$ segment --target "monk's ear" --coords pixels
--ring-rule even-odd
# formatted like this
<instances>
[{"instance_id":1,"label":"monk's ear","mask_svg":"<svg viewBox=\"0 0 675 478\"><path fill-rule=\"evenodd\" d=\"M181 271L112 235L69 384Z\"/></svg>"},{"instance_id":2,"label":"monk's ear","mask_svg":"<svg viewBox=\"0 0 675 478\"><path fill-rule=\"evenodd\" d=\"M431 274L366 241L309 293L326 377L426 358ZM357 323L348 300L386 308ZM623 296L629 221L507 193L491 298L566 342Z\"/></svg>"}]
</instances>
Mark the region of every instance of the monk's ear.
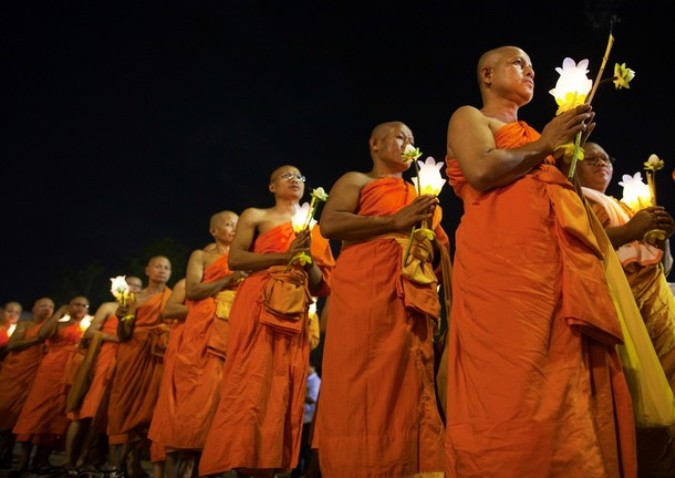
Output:
<instances>
[{"instance_id":1,"label":"monk's ear","mask_svg":"<svg viewBox=\"0 0 675 478\"><path fill-rule=\"evenodd\" d=\"M491 83L492 72L492 68L488 66L484 66L480 71L480 76L481 82L485 84L486 85L490 85Z\"/></svg>"},{"instance_id":2,"label":"monk's ear","mask_svg":"<svg viewBox=\"0 0 675 478\"><path fill-rule=\"evenodd\" d=\"M374 152L379 150L379 148L380 142L378 137L374 136L369 139L369 144L370 150Z\"/></svg>"},{"instance_id":3,"label":"monk's ear","mask_svg":"<svg viewBox=\"0 0 675 478\"><path fill-rule=\"evenodd\" d=\"M274 193L276 189L275 183L271 182L268 187L268 190L272 193Z\"/></svg>"}]
</instances>

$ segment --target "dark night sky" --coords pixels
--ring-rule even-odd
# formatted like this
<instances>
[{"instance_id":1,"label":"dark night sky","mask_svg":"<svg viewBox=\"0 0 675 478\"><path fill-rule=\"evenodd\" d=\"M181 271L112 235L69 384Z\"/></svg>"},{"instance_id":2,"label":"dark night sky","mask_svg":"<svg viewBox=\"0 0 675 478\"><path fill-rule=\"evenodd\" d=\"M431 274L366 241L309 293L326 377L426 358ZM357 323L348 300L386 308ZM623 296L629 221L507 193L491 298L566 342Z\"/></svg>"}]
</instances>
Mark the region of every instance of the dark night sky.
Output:
<instances>
[{"instance_id":1,"label":"dark night sky","mask_svg":"<svg viewBox=\"0 0 675 478\"><path fill-rule=\"evenodd\" d=\"M320 186L328 189L344 171L370 169L366 137L378 122L399 119L409 124L424 155L443 160L447 122L453 110L463 104L480 104L474 66L482 51L505 44L517 44L529 53L537 73L534 101L521 110L521 118L540 130L557 108L548 91L559 77L555 70L565 57L590 60L590 77L594 79L607 41L609 26L602 8L619 16L607 75L616 62L624 62L638 73L628 92L603 85L593 102L598 126L592 136L618 159L610 192L620 196L620 175L642 171L642 164L652 152L666 161L666 169L657 175L660 202L674 212L672 126L672 18L652 2L494 2L465 2L464 7L448 1L362 2L361 8L334 2L199 1L179 3L119 2L8 2L0 9L2 109L2 228L0 301L21 300L27 309L35 298L51 293L66 269L79 269L96 260L106 267L99 287L107 289L109 276L126 273L120 267L154 241L169 237L191 250L210 242L206 224L213 211L272 205L266 188L270 171L281 164L296 164L308 178L307 190ZM446 229L453 235L462 207L447 186L441 195ZM514 7L531 4L525 12Z\"/></svg>"}]
</instances>

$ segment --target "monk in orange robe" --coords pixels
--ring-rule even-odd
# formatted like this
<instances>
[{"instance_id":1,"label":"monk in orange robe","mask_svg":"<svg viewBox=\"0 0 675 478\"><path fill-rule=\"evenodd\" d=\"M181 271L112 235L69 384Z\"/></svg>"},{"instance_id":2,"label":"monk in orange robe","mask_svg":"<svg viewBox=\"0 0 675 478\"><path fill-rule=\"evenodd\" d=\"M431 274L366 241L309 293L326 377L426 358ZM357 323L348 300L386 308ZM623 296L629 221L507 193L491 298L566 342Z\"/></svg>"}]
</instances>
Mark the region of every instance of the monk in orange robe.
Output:
<instances>
[{"instance_id":1,"label":"monk in orange robe","mask_svg":"<svg viewBox=\"0 0 675 478\"><path fill-rule=\"evenodd\" d=\"M70 421L65 444L66 460L65 469L70 470L81 469L86 466L91 472L96 464L102 465L104 461L88 455L91 443L102 436L106 439L108 397L116 362L116 355L119 342L117 335L118 318L115 314L118 307L118 302L107 302L99 306L82 339L92 348L95 341L101 342L95 346L96 350L88 350L87 354L94 353L90 364L88 359L79 366L87 368L87 374L91 376L87 390L79 403L65 413ZM142 288L142 279L134 276L125 277L131 293L139 293Z\"/></svg>"},{"instance_id":2,"label":"monk in orange robe","mask_svg":"<svg viewBox=\"0 0 675 478\"><path fill-rule=\"evenodd\" d=\"M534 73L529 56L520 47L506 46L484 53L478 63L478 77L484 107L462 106L454 112L448 124L448 178L465 207L456 235L456 252L453 265L453 300L448 342L446 447L449 477L503 477L636 476L634 423L631 398L615 346L624 340L605 276L602 253L579 193L556 166L552 154L563 150L560 146L573 143L576 133L590 133L594 125L590 105L580 105L556 116L539 133L518 118L518 109L533 99Z\"/></svg>"},{"instance_id":3,"label":"monk in orange robe","mask_svg":"<svg viewBox=\"0 0 675 478\"><path fill-rule=\"evenodd\" d=\"M110 461L117 473L122 473L121 464L125 464L128 454L144 444L152 417L162 376L163 355L169 340L169 327L163 323L160 314L168 299L171 291L166 284L171 274L171 264L168 258L161 256L153 256L144 269L148 279L148 285L125 305L120 304L117 311L120 321L118 325L118 335L120 342L118 347L116 368L111 387L108 411L108 424L107 431L110 448Z\"/></svg>"},{"instance_id":4,"label":"monk in orange robe","mask_svg":"<svg viewBox=\"0 0 675 478\"><path fill-rule=\"evenodd\" d=\"M228 318L230 306L234 298L237 285L245 276L244 271L231 272L227 265L230 245L234 236L238 215L230 211L221 211L210 218L209 230L217 246L208 252L202 249L194 250L188 262L186 277L187 306L188 312L182 332L178 338L170 367L165 367L159 399L148 436L167 447L167 452L174 450L183 450L182 462L191 461L186 467L193 468L197 452L203 448L209 426L218 403L225 350L221 347L226 343L229 326ZM220 352L213 349L220 344Z\"/></svg>"},{"instance_id":5,"label":"monk in orange robe","mask_svg":"<svg viewBox=\"0 0 675 478\"><path fill-rule=\"evenodd\" d=\"M444 468L444 429L436 398L434 375L435 354L433 341L441 310L437 290L438 280L433 268L443 253L448 257L449 239L440 225L441 212L435 195L418 196L413 185L401 177L412 164L403 154L407 146L414 144L412 131L402 122L388 122L374 127L369 140L373 169L368 172L348 172L334 184L322 214L320 223L326 238L344 241L331 281L330 316L326 329L321 392L314 431L313 447L318 448L322 477L404 477L422 473L441 473ZM403 267L403 259L410 242L410 231L419 223L424 223L437 240L433 242L425 235L415 236Z\"/></svg>"},{"instance_id":6,"label":"monk in orange robe","mask_svg":"<svg viewBox=\"0 0 675 478\"><path fill-rule=\"evenodd\" d=\"M626 204L605 193L613 177L613 158L597 143L587 142L584 147L584 160L578 163L577 172L584 196L589 202L600 222L605 229L620 261L648 332L671 388L675 393L675 298L668 285L666 277L672 264L668 241L660 240L653 244L647 243L643 239L650 230L658 229L664 232L667 238L671 237L675 229L673 218L662 206L647 207L637 212L631 211ZM640 476L665 476L675 474L675 426L637 428L638 467Z\"/></svg>"},{"instance_id":7,"label":"monk in orange robe","mask_svg":"<svg viewBox=\"0 0 675 478\"><path fill-rule=\"evenodd\" d=\"M12 432L29 392L44 354L44 340L38 337L38 333L45 322L54 314L54 302L49 298L44 297L36 300L31 310L32 316L31 320L19 322L7 345L8 354L0 374L0 440L2 444L1 455L2 464L8 468L11 464L15 441Z\"/></svg>"},{"instance_id":8,"label":"monk in orange robe","mask_svg":"<svg viewBox=\"0 0 675 478\"><path fill-rule=\"evenodd\" d=\"M31 388L13 431L18 441L22 443L22 454L18 469L27 470L30 451L30 439L38 446L34 467L39 470L50 469L49 458L52 450L61 448L69 423L65 411L67 389L64 383L64 371L74 350L78 345L83 334L81 323L88 316L89 300L83 296L76 296L68 304L59 308L40 329L37 336L46 342L46 352L41 361Z\"/></svg>"},{"instance_id":9,"label":"monk in orange robe","mask_svg":"<svg viewBox=\"0 0 675 478\"><path fill-rule=\"evenodd\" d=\"M211 475L232 469L271 477L278 470L290 470L297 465L303 420L304 400L310 348L307 333L308 307L312 296L323 296L329 292L329 277L334 261L328 241L322 237L317 227L294 232L291 220L304 193L304 178L296 167L288 165L276 169L271 176L269 187L275 198L275 206L266 209L248 208L241 214L229 254L229 269L252 272L239 286L230 313L230 328L219 403L208 433L199 466L200 475Z\"/></svg>"},{"instance_id":10,"label":"monk in orange robe","mask_svg":"<svg viewBox=\"0 0 675 478\"><path fill-rule=\"evenodd\" d=\"M16 328L22 312L22 305L18 302L13 301L5 304L2 309L0 316L0 372L4 360L8 352L7 345L11 336Z\"/></svg>"}]
</instances>

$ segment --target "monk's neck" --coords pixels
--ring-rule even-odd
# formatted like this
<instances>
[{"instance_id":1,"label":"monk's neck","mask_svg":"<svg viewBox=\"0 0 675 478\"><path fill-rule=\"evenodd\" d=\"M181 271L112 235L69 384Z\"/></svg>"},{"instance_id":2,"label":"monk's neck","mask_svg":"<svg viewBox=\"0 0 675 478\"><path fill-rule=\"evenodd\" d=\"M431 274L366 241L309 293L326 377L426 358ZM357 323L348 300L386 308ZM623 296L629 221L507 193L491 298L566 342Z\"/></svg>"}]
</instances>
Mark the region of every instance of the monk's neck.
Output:
<instances>
[{"instance_id":1,"label":"monk's neck","mask_svg":"<svg viewBox=\"0 0 675 478\"><path fill-rule=\"evenodd\" d=\"M163 282L159 282L151 281L150 282L147 287L146 286L145 292L148 296L163 292L166 286L167 285Z\"/></svg>"},{"instance_id":2,"label":"monk's neck","mask_svg":"<svg viewBox=\"0 0 675 478\"><path fill-rule=\"evenodd\" d=\"M293 215L295 212L296 208L299 204L298 200L292 199L294 200L282 199L277 199L276 203L274 208L276 212L280 214L284 214Z\"/></svg>"},{"instance_id":3,"label":"monk's neck","mask_svg":"<svg viewBox=\"0 0 675 478\"><path fill-rule=\"evenodd\" d=\"M483 106L480 111L487 117L496 119L505 123L512 123L518 121L518 105L512 102L493 102Z\"/></svg>"}]
</instances>

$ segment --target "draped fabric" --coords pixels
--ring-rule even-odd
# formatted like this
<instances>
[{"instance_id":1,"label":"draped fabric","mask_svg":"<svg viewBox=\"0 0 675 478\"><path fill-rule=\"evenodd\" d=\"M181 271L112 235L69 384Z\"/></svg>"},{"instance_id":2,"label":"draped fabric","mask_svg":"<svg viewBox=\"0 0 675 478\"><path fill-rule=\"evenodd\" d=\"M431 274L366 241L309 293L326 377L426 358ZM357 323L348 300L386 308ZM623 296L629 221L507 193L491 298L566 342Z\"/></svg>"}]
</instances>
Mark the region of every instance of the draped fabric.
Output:
<instances>
[{"instance_id":1,"label":"draped fabric","mask_svg":"<svg viewBox=\"0 0 675 478\"><path fill-rule=\"evenodd\" d=\"M83 332L78 320L66 326L58 328L54 335L46 341L46 352L40 363L34 380L20 415L12 432L17 435L55 435L60 436L65 435L70 421L66 416L65 409L67 386L63 383L64 371L71 354L78 344Z\"/></svg>"},{"instance_id":2,"label":"draped fabric","mask_svg":"<svg viewBox=\"0 0 675 478\"><path fill-rule=\"evenodd\" d=\"M298 334L283 333L260 323L259 319L263 308L263 291L269 276L267 269L250 274L240 285L230 312L230 331L220 393L220 400L208 433L199 466L200 475L210 475L236 468L261 468L290 469L296 466L300 443L309 351L306 327ZM258 235L253 245L254 253L286 252L295 235L289 221ZM312 228L312 256L323 272L324 286L318 295L326 295L329 291L330 275L334 261L328 241L320 235L319 226Z\"/></svg>"},{"instance_id":3,"label":"draped fabric","mask_svg":"<svg viewBox=\"0 0 675 478\"><path fill-rule=\"evenodd\" d=\"M92 423L98 430L105 431L107 426L107 408L111 385L115 369L118 343L110 341L103 341L97 354L92 369L91 383L87 392L78 408L69 413L70 420L93 419ZM106 335L117 336L118 317L114 314L108 314L101 328L101 332Z\"/></svg>"},{"instance_id":4,"label":"draped fabric","mask_svg":"<svg viewBox=\"0 0 675 478\"><path fill-rule=\"evenodd\" d=\"M176 336L175 349L171 344L165 356L165 369L159 398L148 437L172 448L193 449L202 449L209 426L219 400L223 363L223 358L208 352L208 343L213 333L222 334L218 341L227 343L227 329L221 327L214 332L213 328L217 317L217 297L208 297L203 299L187 301L188 313L181 333ZM204 270L203 282L208 283L218 280L231 274L227 264L229 254L225 254ZM229 326L228 316L221 319Z\"/></svg>"},{"instance_id":5,"label":"draped fabric","mask_svg":"<svg viewBox=\"0 0 675 478\"><path fill-rule=\"evenodd\" d=\"M675 392L675 298L669 287L661 260L664 254L661 250L640 241L634 241L617 249L617 255L621 260L625 274L641 316L671 389ZM675 469L675 426L665 428L646 428L637 430L637 448L640 474L650 474L656 476L666 476ZM584 187L584 193L603 228L626 225L633 213L614 198Z\"/></svg>"},{"instance_id":6,"label":"draped fabric","mask_svg":"<svg viewBox=\"0 0 675 478\"><path fill-rule=\"evenodd\" d=\"M0 431L10 430L14 427L34 381L41 361L45 352L45 346L41 343L26 348L10 352L4 361L0 374ZM31 325L25 332L24 339L32 339L36 337L44 322Z\"/></svg>"},{"instance_id":7,"label":"draped fabric","mask_svg":"<svg viewBox=\"0 0 675 478\"><path fill-rule=\"evenodd\" d=\"M108 411L108 435L122 435L138 430L142 433L146 432L151 420L157 397L162 374L162 357L153 352L153 347L169 335L169 328L161 322L160 313L169 297L171 291L166 287L162 292L155 294L147 299L136 311L136 317L132 337L127 341L119 344L116 359L117 363L111 387ZM111 444L117 444L115 439L111 438Z\"/></svg>"},{"instance_id":8,"label":"draped fabric","mask_svg":"<svg viewBox=\"0 0 675 478\"><path fill-rule=\"evenodd\" d=\"M452 319L448 339L448 402L446 442L448 476L472 477L499 476L504 478L529 476L568 477L572 469L577 476L635 476L634 428L630 395L614 346L622 342L622 332L604 275L602 254L589 223L586 208L571 184L552 164L552 158L511 184L482 192L473 189L464 178L456 160L449 158L447 173L456 194L463 200L464 212L456 234L457 247L454 262ZM515 148L536 140L540 135L523 121L504 125L494 137L498 148Z\"/></svg>"},{"instance_id":9,"label":"draped fabric","mask_svg":"<svg viewBox=\"0 0 675 478\"><path fill-rule=\"evenodd\" d=\"M444 429L434 390L434 351L433 338L440 310L436 279L431 262L429 244L421 245L419 251L409 252L419 262L405 271L402 265L404 252L409 241L409 234L381 236L357 243L344 245L336 262L331 288L329 314L324 342L322 384L312 446L319 449L322 477L377 477L410 476L420 472L442 471L444 467L443 439ZM369 183L362 189L356 213L365 216L392 215L417 197L413 186L400 178L379 178ZM448 238L440 225L441 211L439 207L431 226L442 247L449 248Z\"/></svg>"}]
</instances>

